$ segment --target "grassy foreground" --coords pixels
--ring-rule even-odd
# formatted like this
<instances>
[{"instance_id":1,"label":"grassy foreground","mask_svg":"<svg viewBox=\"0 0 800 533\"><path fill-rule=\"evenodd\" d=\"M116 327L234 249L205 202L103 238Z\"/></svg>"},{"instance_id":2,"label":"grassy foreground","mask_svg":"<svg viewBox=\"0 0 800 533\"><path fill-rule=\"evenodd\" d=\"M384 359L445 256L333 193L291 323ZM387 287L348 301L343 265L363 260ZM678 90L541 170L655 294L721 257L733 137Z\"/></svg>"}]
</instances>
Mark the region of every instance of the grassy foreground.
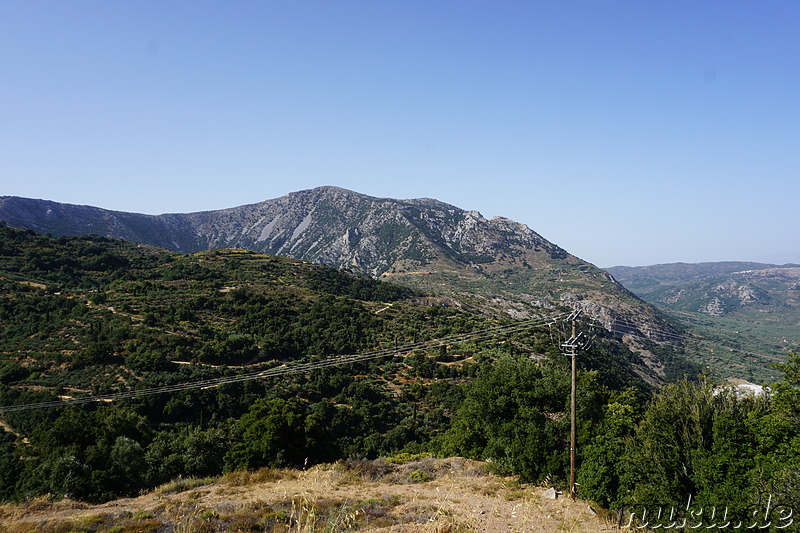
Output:
<instances>
[{"instance_id":1,"label":"grassy foreground","mask_svg":"<svg viewBox=\"0 0 800 533\"><path fill-rule=\"evenodd\" d=\"M378 459L373 461L352 459L313 467L307 470L267 469L234 472L218 478L175 480L139 497L116 500L99 505L90 505L65 499L54 503L42 497L22 504L0 505L0 529L11 533L104 532L124 533L163 532L380 532L591 532L612 530L612 526L585 503L560 496L555 500L543 498L544 488L520 483L516 478L487 474L486 463L459 458L420 458L403 463L396 460Z\"/></svg>"}]
</instances>

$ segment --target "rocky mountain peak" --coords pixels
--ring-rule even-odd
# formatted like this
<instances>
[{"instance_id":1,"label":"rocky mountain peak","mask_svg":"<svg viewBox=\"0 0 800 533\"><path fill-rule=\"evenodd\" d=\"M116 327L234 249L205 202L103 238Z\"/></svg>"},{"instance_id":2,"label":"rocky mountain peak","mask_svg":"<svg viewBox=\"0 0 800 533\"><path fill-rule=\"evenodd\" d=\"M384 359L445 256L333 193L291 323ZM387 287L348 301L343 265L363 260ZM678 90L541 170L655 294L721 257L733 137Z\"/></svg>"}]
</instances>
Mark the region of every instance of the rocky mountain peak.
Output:
<instances>
[{"instance_id":1,"label":"rocky mountain peak","mask_svg":"<svg viewBox=\"0 0 800 533\"><path fill-rule=\"evenodd\" d=\"M608 325L619 319L627 323L658 323L658 327L632 327L640 332L669 329L653 311L597 267L574 257L525 225L503 217L486 218L476 210L468 211L431 198L407 199L378 198L334 186L322 186L251 204L221 210L152 216L12 197L0 198L0 219L14 226L56 235L97 234L150 244L185 253L215 248L241 248L339 267L432 292L448 294L488 312L506 313L516 317L528 316L543 307L564 305L585 310Z\"/></svg>"}]
</instances>

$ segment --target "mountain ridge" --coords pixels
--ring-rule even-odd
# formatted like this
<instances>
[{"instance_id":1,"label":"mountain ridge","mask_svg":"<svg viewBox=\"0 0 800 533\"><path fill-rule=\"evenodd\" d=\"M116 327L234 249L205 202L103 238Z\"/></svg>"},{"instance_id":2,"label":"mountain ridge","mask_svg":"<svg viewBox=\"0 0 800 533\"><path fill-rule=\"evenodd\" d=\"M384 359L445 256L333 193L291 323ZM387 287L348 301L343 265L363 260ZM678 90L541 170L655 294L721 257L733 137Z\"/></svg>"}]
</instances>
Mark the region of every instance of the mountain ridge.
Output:
<instances>
[{"instance_id":1,"label":"mountain ridge","mask_svg":"<svg viewBox=\"0 0 800 533\"><path fill-rule=\"evenodd\" d=\"M574 256L525 225L503 217L484 218L478 211L465 210L432 198L404 199L378 198L330 185L296 192L260 202L220 210L146 215L15 197L0 197L0 219L9 225L55 235L99 234L188 253L217 248L242 248L346 269L423 290L457 297L465 306L519 318L534 315L542 309L564 306L586 312L608 328L657 340L663 332L674 334L676 330L661 314L627 290L605 271Z\"/></svg>"},{"instance_id":2,"label":"mountain ridge","mask_svg":"<svg viewBox=\"0 0 800 533\"><path fill-rule=\"evenodd\" d=\"M59 236L95 233L100 235L156 245L175 251L187 253L214 248L243 248L354 269L377 277L391 270L390 261L400 259L425 264L431 258L419 257L420 253L438 245L444 258L472 264L477 270L492 259L483 252L509 252L503 246L525 246L560 259L571 256L524 225L503 217L484 218L478 211L467 211L434 199L426 198L402 200L372 197L331 185L288 194L275 199L219 210L149 215L9 196L0 197L0 219L10 225ZM308 243L304 232L322 224L327 225L324 237ZM402 256L410 244L421 244L410 257ZM382 244L384 249L386 259L376 257L376 246ZM409 238L428 241L423 243L405 242ZM495 235L486 236L486 229L494 231ZM483 230L480 235L470 237L476 230ZM417 229L416 235L409 235L409 229ZM400 253L390 253L399 246Z\"/></svg>"},{"instance_id":3,"label":"mountain ridge","mask_svg":"<svg viewBox=\"0 0 800 533\"><path fill-rule=\"evenodd\" d=\"M545 246L554 255L565 256L565 252L525 226L504 217L497 217L487 220L477 211L467 211L432 198L398 199L373 197L333 186L325 186L295 192L276 198L224 209L154 215L104 209L96 207L9 196L0 197L0 219L10 225L56 235L76 235L94 233L104 236L136 241L160 241L160 246L174 251L189 253L212 248L245 248L277 255L287 255L306 260L316 260L321 243L304 243L303 234L314 221L314 213L326 210L323 222L334 222L341 238L358 241L360 231L352 233L345 231L364 223L371 224L382 215L390 215L377 222L402 222L396 213L385 213L393 207L406 219L435 241L448 240L448 246L458 242L465 236L463 231L435 233L442 223L469 218L465 225L483 224L527 234L529 244ZM374 276L381 275L387 266L378 263L368 273ZM439 213L439 219L430 218L429 210ZM142 231L148 224L157 231ZM334 211L332 203L340 206ZM459 250L450 249L457 256Z\"/></svg>"}]
</instances>

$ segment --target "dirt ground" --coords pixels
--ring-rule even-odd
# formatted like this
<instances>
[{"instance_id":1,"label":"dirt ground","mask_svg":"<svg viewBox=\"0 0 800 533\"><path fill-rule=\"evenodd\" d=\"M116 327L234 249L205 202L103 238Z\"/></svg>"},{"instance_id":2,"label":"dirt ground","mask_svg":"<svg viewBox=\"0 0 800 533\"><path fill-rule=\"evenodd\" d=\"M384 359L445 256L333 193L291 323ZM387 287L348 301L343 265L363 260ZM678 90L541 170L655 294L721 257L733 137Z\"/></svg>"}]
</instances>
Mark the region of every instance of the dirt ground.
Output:
<instances>
[{"instance_id":1,"label":"dirt ground","mask_svg":"<svg viewBox=\"0 0 800 533\"><path fill-rule=\"evenodd\" d=\"M616 530L614 526L592 510L587 503L560 495L554 500L543 497L545 488L521 484L515 479L486 474L486 464L460 458L440 459L429 458L398 465L384 461L350 461L314 467L304 471L263 469L259 471L228 474L217 480L178 480L142 496L93 505L67 500L51 502L44 498L19 505L0 505L0 531L50 533L79 531L112 533L248 531L277 532L355 531L377 533L435 532L440 533L473 532L507 533L540 532L599 532Z\"/></svg>"}]
</instances>

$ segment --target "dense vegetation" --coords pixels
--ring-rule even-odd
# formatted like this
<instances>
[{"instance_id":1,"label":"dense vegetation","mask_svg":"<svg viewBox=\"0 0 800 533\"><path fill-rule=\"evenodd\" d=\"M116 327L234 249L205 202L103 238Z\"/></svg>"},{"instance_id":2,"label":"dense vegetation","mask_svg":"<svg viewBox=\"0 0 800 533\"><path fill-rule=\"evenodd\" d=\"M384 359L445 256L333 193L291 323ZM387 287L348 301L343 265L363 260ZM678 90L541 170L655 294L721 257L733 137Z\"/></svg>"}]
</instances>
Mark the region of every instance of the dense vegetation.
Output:
<instances>
[{"instance_id":1,"label":"dense vegetation","mask_svg":"<svg viewBox=\"0 0 800 533\"><path fill-rule=\"evenodd\" d=\"M787 378L776 384L770 397L741 397L731 389L716 387L705 379L670 384L650 399L632 387L614 391L597 383L597 372L583 372L578 383L578 458L578 495L608 508L625 509L641 518L648 509L651 527L659 522L652 518L657 511L675 509L684 516L704 508L705 515L691 523L720 524L723 511L732 523L754 521L753 511L760 511L759 527L775 531L787 509L800 509L800 359L796 357L781 367ZM464 402L455 414L450 428L433 442L437 452L489 459L500 472L520 474L526 480L564 480L567 474L568 450L564 445L569 433L566 405L570 390L563 369L554 364L539 365L524 357L502 357L467 386ZM766 527L763 513L769 514L773 530ZM716 520L709 512L715 507L717 511Z\"/></svg>"},{"instance_id":2,"label":"dense vegetation","mask_svg":"<svg viewBox=\"0 0 800 533\"><path fill-rule=\"evenodd\" d=\"M95 501L133 494L180 477L219 475L222 471L267 466L300 466L354 456L375 457L400 451L454 454L490 460L493 468L534 481L547 480L564 487L568 463L568 363L559 353L557 335L549 328L527 330L495 338L475 338L417 352L286 376L114 401L0 414L8 429L0 434L0 499L13 500L43 494ZM223 250L183 255L98 237L54 238L0 226L0 406L183 383L392 346L483 329L502 323L499 319L461 312L441 305L443 301L396 286L302 262L236 250ZM729 505L731 516L743 516L769 493L786 505L798 506L800 454L800 361L781 367L786 376L769 398L742 399L703 380L671 384L656 395L632 370L633 355L610 335L600 334L582 355L579 382L579 495L610 508L685 504L689 495L700 505Z\"/></svg>"}]
</instances>

